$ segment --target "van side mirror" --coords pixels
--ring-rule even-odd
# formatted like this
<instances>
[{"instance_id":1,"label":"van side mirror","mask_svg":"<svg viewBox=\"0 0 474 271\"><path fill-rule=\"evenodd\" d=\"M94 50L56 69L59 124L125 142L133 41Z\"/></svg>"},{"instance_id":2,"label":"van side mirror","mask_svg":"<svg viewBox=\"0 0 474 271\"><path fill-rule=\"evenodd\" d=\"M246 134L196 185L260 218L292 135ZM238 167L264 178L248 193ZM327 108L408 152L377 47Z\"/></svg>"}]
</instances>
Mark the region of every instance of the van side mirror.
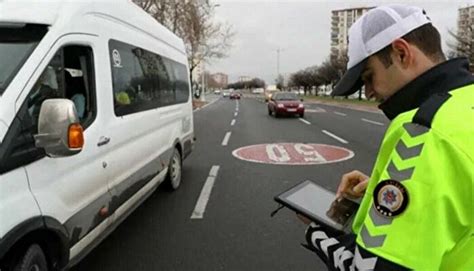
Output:
<instances>
[{"instance_id":1,"label":"van side mirror","mask_svg":"<svg viewBox=\"0 0 474 271\"><path fill-rule=\"evenodd\" d=\"M79 124L79 120L75 106L71 100L65 99L47 99L42 103L39 116L38 127L38 134L34 136L36 146L44 149L47 155L51 157L61 157L70 156L79 153L82 149L84 142L82 126Z\"/></svg>"}]
</instances>

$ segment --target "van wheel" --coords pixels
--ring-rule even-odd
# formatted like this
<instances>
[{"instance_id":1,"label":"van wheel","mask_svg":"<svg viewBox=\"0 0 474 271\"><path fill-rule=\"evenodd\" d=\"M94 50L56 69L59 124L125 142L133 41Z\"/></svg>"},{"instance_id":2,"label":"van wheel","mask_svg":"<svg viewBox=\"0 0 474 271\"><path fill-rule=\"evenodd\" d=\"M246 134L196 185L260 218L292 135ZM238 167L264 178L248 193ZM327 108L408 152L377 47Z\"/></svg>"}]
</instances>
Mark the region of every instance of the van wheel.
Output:
<instances>
[{"instance_id":1,"label":"van wheel","mask_svg":"<svg viewBox=\"0 0 474 271\"><path fill-rule=\"evenodd\" d=\"M180 152L175 148L170 162L168 170L167 179L166 181L169 189L172 190L177 190L179 187L181 183L182 167L182 162Z\"/></svg>"},{"instance_id":2,"label":"van wheel","mask_svg":"<svg viewBox=\"0 0 474 271\"><path fill-rule=\"evenodd\" d=\"M17 263L15 263L14 271L47 271L48 267L45 255L43 251L40 246L36 244L31 244L26 251L23 256L19 259Z\"/></svg>"}]
</instances>

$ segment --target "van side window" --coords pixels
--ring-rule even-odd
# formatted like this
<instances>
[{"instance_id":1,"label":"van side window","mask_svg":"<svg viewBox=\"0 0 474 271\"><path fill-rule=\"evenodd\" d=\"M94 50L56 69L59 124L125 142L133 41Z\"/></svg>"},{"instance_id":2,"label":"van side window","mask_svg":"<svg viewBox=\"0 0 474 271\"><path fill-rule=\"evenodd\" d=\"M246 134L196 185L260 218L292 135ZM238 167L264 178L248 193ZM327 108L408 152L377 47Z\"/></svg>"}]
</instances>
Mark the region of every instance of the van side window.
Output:
<instances>
[{"instance_id":1,"label":"van side window","mask_svg":"<svg viewBox=\"0 0 474 271\"><path fill-rule=\"evenodd\" d=\"M187 66L157 54L138 47L110 39L109 44L112 72L115 115L121 116L151 109L187 102L189 98L189 80Z\"/></svg>"},{"instance_id":2,"label":"van side window","mask_svg":"<svg viewBox=\"0 0 474 271\"><path fill-rule=\"evenodd\" d=\"M83 126L87 126L95 114L95 97L93 71L92 48L83 46L65 46L55 55L34 86L28 97L28 112L32 120L35 129L36 128L41 105L44 100L54 98L65 98L70 99L74 102L80 121Z\"/></svg>"},{"instance_id":3,"label":"van side window","mask_svg":"<svg viewBox=\"0 0 474 271\"><path fill-rule=\"evenodd\" d=\"M44 157L44 151L35 147L34 135L38 133L38 122L41 105L46 99L59 98L64 98L71 99L74 103L81 123L85 129L91 124L95 117L96 113L96 106L92 48L84 46L65 46L58 51L44 70L37 81L29 92L28 96L20 109L14 122L11 126L5 138L8 144L2 144L2 148L8 148L5 150L0 150L0 171L4 172L4 168L12 169L21 166L25 165Z\"/></svg>"}]
</instances>

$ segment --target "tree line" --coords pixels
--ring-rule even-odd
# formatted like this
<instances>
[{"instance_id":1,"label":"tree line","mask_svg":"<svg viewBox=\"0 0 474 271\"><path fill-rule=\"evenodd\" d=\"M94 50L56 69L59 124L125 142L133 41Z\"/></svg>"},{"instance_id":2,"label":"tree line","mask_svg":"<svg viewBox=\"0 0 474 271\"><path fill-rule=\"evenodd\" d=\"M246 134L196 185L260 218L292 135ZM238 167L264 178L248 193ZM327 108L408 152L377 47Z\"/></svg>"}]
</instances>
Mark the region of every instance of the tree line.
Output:
<instances>
[{"instance_id":1,"label":"tree line","mask_svg":"<svg viewBox=\"0 0 474 271\"><path fill-rule=\"evenodd\" d=\"M315 95L319 95L318 91L320 86L330 85L334 85L342 76L346 72L346 68L348 60L347 54L345 53L338 56L333 55L327 58L321 65L311 66L303 69L291 74L287 85L291 88L303 88L305 95L309 92L315 87ZM279 77L276 82L277 82L277 88L281 89L282 87L278 85L283 85L282 78L283 77Z\"/></svg>"},{"instance_id":2,"label":"tree line","mask_svg":"<svg viewBox=\"0 0 474 271\"><path fill-rule=\"evenodd\" d=\"M228 84L227 88L240 89L247 89L260 88L264 88L265 86L265 81L259 78L254 78L249 81L237 82L229 84Z\"/></svg>"},{"instance_id":3,"label":"tree line","mask_svg":"<svg viewBox=\"0 0 474 271\"><path fill-rule=\"evenodd\" d=\"M338 56L332 55L320 65L308 67L291 74L287 83L288 88L303 88L305 95L313 89L315 89L315 94L317 97L320 86L334 85L342 76L346 72L346 68L348 60L347 52L342 52L342 54ZM470 65L470 69L474 74L474 30L471 25L467 35L460 36L452 31L449 31L450 35L454 38L454 42L448 43L450 49L447 53L447 57L448 59L456 57L466 57L469 61ZM276 80L277 88L282 90L284 86L284 80L282 75L279 75ZM360 100L363 92L359 89L359 98Z\"/></svg>"}]
</instances>

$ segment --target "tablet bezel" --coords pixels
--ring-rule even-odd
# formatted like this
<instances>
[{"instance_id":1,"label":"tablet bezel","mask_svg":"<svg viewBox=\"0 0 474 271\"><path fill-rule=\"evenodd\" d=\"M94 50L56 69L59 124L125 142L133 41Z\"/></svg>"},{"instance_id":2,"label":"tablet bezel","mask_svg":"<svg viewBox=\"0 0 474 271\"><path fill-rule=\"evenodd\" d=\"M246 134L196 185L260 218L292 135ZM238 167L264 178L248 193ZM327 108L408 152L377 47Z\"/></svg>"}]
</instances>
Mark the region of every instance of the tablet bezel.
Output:
<instances>
[{"instance_id":1,"label":"tablet bezel","mask_svg":"<svg viewBox=\"0 0 474 271\"><path fill-rule=\"evenodd\" d=\"M288 197L301 189L309 184L314 185L319 189L326 192L334 195L334 199L336 198L334 193L315 183L309 180L306 180L292 187L278 195L274 197L275 201L292 210L305 216L314 221L323 225L339 231L347 231L347 225L343 225L336 222L332 220L326 214L322 217L317 216L311 211L287 199Z\"/></svg>"}]
</instances>

